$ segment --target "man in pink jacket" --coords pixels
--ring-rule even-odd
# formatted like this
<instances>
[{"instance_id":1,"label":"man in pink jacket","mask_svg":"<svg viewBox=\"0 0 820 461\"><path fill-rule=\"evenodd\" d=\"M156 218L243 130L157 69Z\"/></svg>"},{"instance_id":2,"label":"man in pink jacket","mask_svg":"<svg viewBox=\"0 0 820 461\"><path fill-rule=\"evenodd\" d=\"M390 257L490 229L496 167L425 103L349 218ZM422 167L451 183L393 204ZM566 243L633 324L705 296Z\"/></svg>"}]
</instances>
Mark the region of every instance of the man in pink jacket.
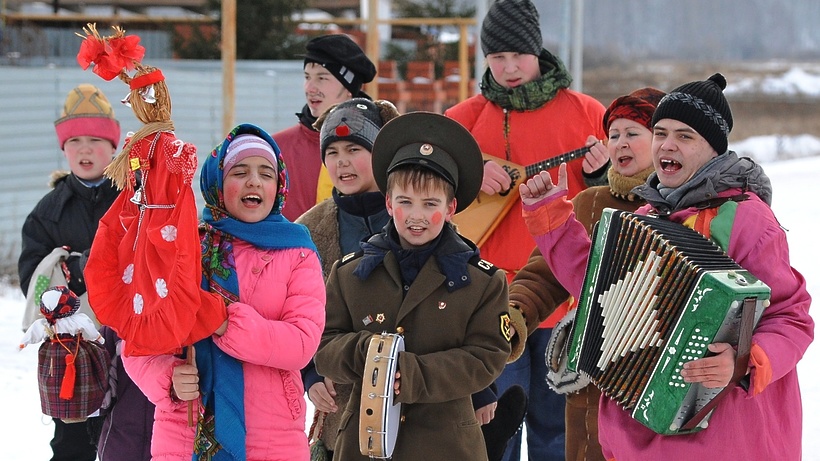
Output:
<instances>
[{"instance_id":1,"label":"man in pink jacket","mask_svg":"<svg viewBox=\"0 0 820 461\"><path fill-rule=\"evenodd\" d=\"M813 339L814 324L808 312L811 300L803 277L790 266L786 236L770 208L771 185L759 165L728 150L728 136L733 124L731 111L722 91L727 81L717 73L705 81L690 82L671 91L661 101L653 117L654 136L652 148L655 173L633 192L648 202L637 214L656 214L709 235L737 263L771 288L771 299L754 331L746 379L748 386L734 386L713 412L706 429L686 435L659 435L638 422L612 400L602 395L599 414L599 436L605 457L611 461L650 460L734 459L798 461L801 457L802 408L796 366ZM543 173L520 187L526 223L554 274L573 296L580 296L590 242L582 225L573 217L572 206L566 199L566 167L562 165L557 186ZM706 388L725 388L732 378L736 352L730 344L715 342L708 346L711 356L685 363L680 373L686 383L701 383Z\"/></svg>"}]
</instances>

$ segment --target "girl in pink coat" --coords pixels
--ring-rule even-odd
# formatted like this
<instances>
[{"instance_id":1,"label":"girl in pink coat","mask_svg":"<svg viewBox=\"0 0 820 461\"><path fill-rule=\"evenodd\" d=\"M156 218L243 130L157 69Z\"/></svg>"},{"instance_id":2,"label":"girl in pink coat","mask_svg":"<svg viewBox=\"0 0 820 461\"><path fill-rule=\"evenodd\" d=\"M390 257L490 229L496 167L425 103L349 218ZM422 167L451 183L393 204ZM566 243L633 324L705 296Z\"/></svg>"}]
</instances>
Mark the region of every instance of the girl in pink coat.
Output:
<instances>
[{"instance_id":1,"label":"girl in pink coat","mask_svg":"<svg viewBox=\"0 0 820 461\"><path fill-rule=\"evenodd\" d=\"M306 227L288 222L281 214L287 190L287 173L277 145L267 133L254 125L239 125L207 158L202 168L200 182L206 204L201 228L203 288L222 295L227 305L228 319L212 336L188 348L195 357L195 365L175 355L125 357L125 364L128 372L156 407L151 453L155 461L200 459L207 460L292 460L310 458L305 429L305 405L300 371L316 352L324 325L325 289L319 259ZM197 424L189 425L188 408L192 401Z\"/></svg>"}]
</instances>

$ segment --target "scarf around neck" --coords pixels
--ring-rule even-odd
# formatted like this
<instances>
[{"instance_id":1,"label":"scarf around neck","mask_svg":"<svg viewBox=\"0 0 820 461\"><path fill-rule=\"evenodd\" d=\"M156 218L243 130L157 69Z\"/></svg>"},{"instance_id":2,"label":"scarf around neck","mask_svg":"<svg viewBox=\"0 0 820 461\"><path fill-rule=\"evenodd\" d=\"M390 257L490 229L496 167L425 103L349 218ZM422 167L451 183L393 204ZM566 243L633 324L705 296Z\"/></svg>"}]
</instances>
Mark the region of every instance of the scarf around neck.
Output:
<instances>
[{"instance_id":1,"label":"scarf around neck","mask_svg":"<svg viewBox=\"0 0 820 461\"><path fill-rule=\"evenodd\" d=\"M659 211L664 212L671 212L702 204L716 198L720 192L735 188L751 191L767 204L771 205L772 191L771 182L761 167L748 157L739 158L732 150L711 159L684 184L677 188L668 188L661 186L656 173L652 173L644 184L633 189L633 193L644 199Z\"/></svg>"},{"instance_id":2,"label":"scarf around neck","mask_svg":"<svg viewBox=\"0 0 820 461\"><path fill-rule=\"evenodd\" d=\"M479 250L459 236L452 225L445 225L440 234L432 241L425 246L411 249L402 248L399 241L398 233L392 220L385 225L383 232L375 235L361 245L364 254L358 267L354 270L354 274L365 281L375 268L380 265L388 252L393 252L398 262L404 283L410 285L431 256L435 258L440 271L444 274L447 281L446 288L449 293L469 285L471 281L468 269L468 262L474 257L479 256Z\"/></svg>"},{"instance_id":3,"label":"scarf around neck","mask_svg":"<svg viewBox=\"0 0 820 461\"><path fill-rule=\"evenodd\" d=\"M505 88L494 79L489 68L484 73L480 87L482 95L492 102L507 110L526 111L531 111L539 108L554 98L558 91L571 85L572 79L561 60L543 48L538 58L541 76L534 80L513 88Z\"/></svg>"},{"instance_id":4,"label":"scarf around neck","mask_svg":"<svg viewBox=\"0 0 820 461\"><path fill-rule=\"evenodd\" d=\"M654 167L650 166L643 170L632 176L625 176L617 172L611 166L607 172L607 176L611 194L615 197L629 201L636 201L637 197L632 191L635 187L645 183L650 174L654 172Z\"/></svg>"}]
</instances>

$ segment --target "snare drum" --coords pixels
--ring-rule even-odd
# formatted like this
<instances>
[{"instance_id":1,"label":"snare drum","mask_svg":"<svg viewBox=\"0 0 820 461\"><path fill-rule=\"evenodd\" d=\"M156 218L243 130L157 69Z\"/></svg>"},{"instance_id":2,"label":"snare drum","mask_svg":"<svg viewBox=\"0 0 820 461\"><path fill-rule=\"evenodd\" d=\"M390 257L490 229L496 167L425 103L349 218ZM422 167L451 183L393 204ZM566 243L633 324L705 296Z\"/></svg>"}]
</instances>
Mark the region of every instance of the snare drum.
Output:
<instances>
[{"instance_id":1,"label":"snare drum","mask_svg":"<svg viewBox=\"0 0 820 461\"><path fill-rule=\"evenodd\" d=\"M360 407L359 444L361 453L372 458L390 458L394 450L401 416L401 403L394 403L393 387L398 364L398 353L404 351L404 338L397 334L380 333L373 336L370 341L364 369Z\"/></svg>"}]
</instances>

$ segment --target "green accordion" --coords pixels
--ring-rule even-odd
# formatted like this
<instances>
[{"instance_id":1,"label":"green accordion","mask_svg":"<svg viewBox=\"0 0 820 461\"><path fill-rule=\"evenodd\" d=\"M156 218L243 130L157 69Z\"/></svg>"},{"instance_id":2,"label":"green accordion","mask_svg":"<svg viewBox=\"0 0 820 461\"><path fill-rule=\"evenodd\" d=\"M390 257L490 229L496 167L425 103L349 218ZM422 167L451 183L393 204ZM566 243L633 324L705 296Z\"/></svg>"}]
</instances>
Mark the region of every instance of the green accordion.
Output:
<instances>
[{"instance_id":1,"label":"green accordion","mask_svg":"<svg viewBox=\"0 0 820 461\"><path fill-rule=\"evenodd\" d=\"M680 374L683 363L706 356L708 345L715 342L737 344L741 329L741 315L745 309L747 338L769 301L771 289L726 255L720 247L694 230L665 219L606 209L594 231L587 269L568 348L568 368L586 375L605 395L615 401L635 419L657 433L669 435L695 432L706 428L713 407L709 404L723 389L708 389L699 384L685 383ZM698 425L686 424L696 416Z\"/></svg>"}]
</instances>

